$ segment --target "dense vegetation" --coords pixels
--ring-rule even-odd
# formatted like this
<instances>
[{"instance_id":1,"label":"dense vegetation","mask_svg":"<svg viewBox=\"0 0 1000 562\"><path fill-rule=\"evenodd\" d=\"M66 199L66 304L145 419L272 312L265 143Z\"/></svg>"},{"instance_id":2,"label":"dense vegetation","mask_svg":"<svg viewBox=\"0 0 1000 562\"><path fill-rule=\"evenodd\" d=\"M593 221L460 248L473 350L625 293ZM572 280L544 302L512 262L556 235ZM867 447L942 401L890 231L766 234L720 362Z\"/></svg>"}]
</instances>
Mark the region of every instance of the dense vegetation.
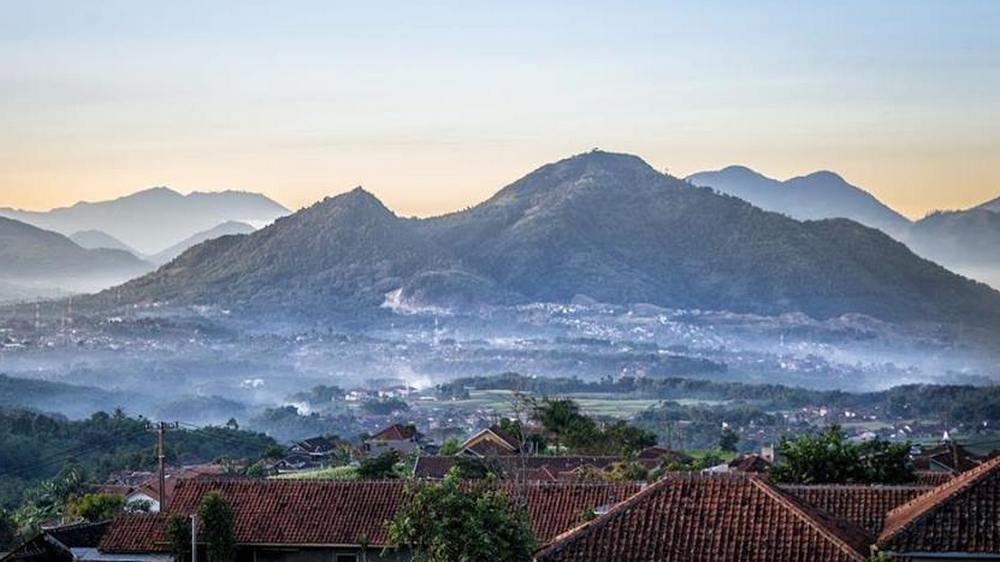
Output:
<instances>
[{"instance_id":1,"label":"dense vegetation","mask_svg":"<svg viewBox=\"0 0 1000 562\"><path fill-rule=\"evenodd\" d=\"M80 482L102 482L110 472L123 469L148 470L155 467L155 435L148 430L146 420L130 417L120 410L111 413L99 412L84 420L73 421L57 416L16 409L0 409L0 508L13 509L48 481L57 478L68 463L76 468ZM173 463L209 462L222 458L257 458L266 447L275 445L275 441L266 435L224 427L180 428L168 432L166 442L167 461ZM69 499L56 497L57 502Z\"/></svg>"},{"instance_id":2,"label":"dense vegetation","mask_svg":"<svg viewBox=\"0 0 1000 562\"><path fill-rule=\"evenodd\" d=\"M793 438L784 438L778 447L782 460L772 468L771 475L779 482L806 484L844 483L877 484L901 484L915 482L916 474L909 460L910 443L893 443L877 440L854 443L847 440L837 425L831 425L819 436L804 435Z\"/></svg>"},{"instance_id":3,"label":"dense vegetation","mask_svg":"<svg viewBox=\"0 0 1000 562\"><path fill-rule=\"evenodd\" d=\"M525 509L499 487L495 479L486 479L470 485L464 484L456 472L451 472L441 483L409 484L406 494L407 499L388 526L388 539L393 546L407 548L417 562L470 562L486 560L501 562L526 562L532 559L532 553L537 543Z\"/></svg>"}]
</instances>

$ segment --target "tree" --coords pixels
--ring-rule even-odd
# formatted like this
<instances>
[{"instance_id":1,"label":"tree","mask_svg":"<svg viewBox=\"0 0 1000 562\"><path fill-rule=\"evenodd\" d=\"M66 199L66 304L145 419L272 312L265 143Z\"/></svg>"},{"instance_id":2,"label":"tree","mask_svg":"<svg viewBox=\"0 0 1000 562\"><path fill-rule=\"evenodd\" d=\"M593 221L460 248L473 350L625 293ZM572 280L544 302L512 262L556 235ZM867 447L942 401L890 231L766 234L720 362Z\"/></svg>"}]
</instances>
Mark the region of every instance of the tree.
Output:
<instances>
[{"instance_id":1,"label":"tree","mask_svg":"<svg viewBox=\"0 0 1000 562\"><path fill-rule=\"evenodd\" d=\"M565 399L553 399L543 398L541 404L536 404L534 411L534 417L549 432L555 436L555 444L557 453L560 445L560 437L574 427L574 422L578 422L582 416L579 411L579 407L573 400Z\"/></svg>"},{"instance_id":2,"label":"tree","mask_svg":"<svg viewBox=\"0 0 1000 562\"><path fill-rule=\"evenodd\" d=\"M400 412L409 410L409 406L403 399L393 397L379 400L369 400L362 403L361 408L367 413L374 415L389 415L395 412Z\"/></svg>"},{"instance_id":3,"label":"tree","mask_svg":"<svg viewBox=\"0 0 1000 562\"><path fill-rule=\"evenodd\" d=\"M739 442L739 437L731 428L726 427L721 431L719 439L719 449L724 452L734 453L738 451L737 446Z\"/></svg>"},{"instance_id":4,"label":"tree","mask_svg":"<svg viewBox=\"0 0 1000 562\"><path fill-rule=\"evenodd\" d=\"M409 549L415 562L478 562L486 560L501 562L530 562L536 543L524 506L514 503L498 485L496 479L489 479L473 484L463 484L457 473L453 471L440 483L409 483L406 490L407 498L388 527L388 541L396 547Z\"/></svg>"},{"instance_id":5,"label":"tree","mask_svg":"<svg viewBox=\"0 0 1000 562\"><path fill-rule=\"evenodd\" d=\"M877 440L873 440L859 445L849 442L842 433L839 426L831 425L819 436L804 435L794 439L783 438L778 448L783 460L772 468L771 476L780 482L808 484L833 483L872 483L895 484L913 482L917 477L908 459L909 443L895 444Z\"/></svg>"},{"instance_id":6,"label":"tree","mask_svg":"<svg viewBox=\"0 0 1000 562\"><path fill-rule=\"evenodd\" d=\"M263 459L272 460L280 460L286 456L286 452L285 448L275 444L270 444L263 449L261 456Z\"/></svg>"},{"instance_id":7,"label":"tree","mask_svg":"<svg viewBox=\"0 0 1000 562\"><path fill-rule=\"evenodd\" d=\"M239 429L239 425L237 420L233 417L231 417L226 423L225 427L230 430L234 430L234 431Z\"/></svg>"},{"instance_id":8,"label":"tree","mask_svg":"<svg viewBox=\"0 0 1000 562\"><path fill-rule=\"evenodd\" d=\"M192 539L190 522L187 518L180 515L175 514L170 516L167 522L167 540L171 554L176 562L182 562L188 558Z\"/></svg>"},{"instance_id":9,"label":"tree","mask_svg":"<svg viewBox=\"0 0 1000 562\"><path fill-rule=\"evenodd\" d=\"M125 509L125 500L124 496L95 493L89 493L71 499L67 507L67 512L70 517L79 517L88 522L97 522L111 519Z\"/></svg>"},{"instance_id":10,"label":"tree","mask_svg":"<svg viewBox=\"0 0 1000 562\"><path fill-rule=\"evenodd\" d=\"M389 450L376 457L363 459L358 469L358 477L363 480L374 480L393 479L397 477L395 466L400 459L399 453L394 450Z\"/></svg>"},{"instance_id":11,"label":"tree","mask_svg":"<svg viewBox=\"0 0 1000 562\"><path fill-rule=\"evenodd\" d=\"M445 456L450 456L458 454L462 451L462 443L456 439L448 439L441 444L438 455Z\"/></svg>"},{"instance_id":12,"label":"tree","mask_svg":"<svg viewBox=\"0 0 1000 562\"><path fill-rule=\"evenodd\" d=\"M205 545L207 562L233 562L236 555L236 546L233 528L234 515L231 506L218 492L210 492L203 497L199 506L198 515L199 538Z\"/></svg>"}]
</instances>

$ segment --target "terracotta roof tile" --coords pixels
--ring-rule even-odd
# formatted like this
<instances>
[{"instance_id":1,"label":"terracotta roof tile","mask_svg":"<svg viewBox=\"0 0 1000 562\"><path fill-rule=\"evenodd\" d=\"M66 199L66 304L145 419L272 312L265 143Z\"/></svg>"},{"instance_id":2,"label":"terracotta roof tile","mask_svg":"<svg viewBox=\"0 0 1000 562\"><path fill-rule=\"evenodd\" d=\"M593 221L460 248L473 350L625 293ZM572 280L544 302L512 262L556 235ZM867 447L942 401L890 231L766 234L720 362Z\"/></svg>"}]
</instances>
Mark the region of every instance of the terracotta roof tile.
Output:
<instances>
[{"instance_id":1,"label":"terracotta roof tile","mask_svg":"<svg viewBox=\"0 0 1000 562\"><path fill-rule=\"evenodd\" d=\"M917 484L935 487L946 483L955 477L951 472L920 471L917 471Z\"/></svg>"},{"instance_id":2,"label":"terracotta roof tile","mask_svg":"<svg viewBox=\"0 0 1000 562\"><path fill-rule=\"evenodd\" d=\"M536 554L538 562L575 561L622 562L626 561L691 562L727 561L756 562L863 562L867 560L867 548L870 538L861 529L837 519L774 487L761 476L740 474L682 474L674 473L655 483L600 517L558 537Z\"/></svg>"},{"instance_id":3,"label":"terracotta roof tile","mask_svg":"<svg viewBox=\"0 0 1000 562\"><path fill-rule=\"evenodd\" d=\"M369 438L373 441L404 441L418 438L421 434L412 426L398 424L394 424L383 429Z\"/></svg>"},{"instance_id":4,"label":"terracotta roof tile","mask_svg":"<svg viewBox=\"0 0 1000 562\"><path fill-rule=\"evenodd\" d=\"M125 553L164 552L168 551L166 543L166 526L167 516L162 514L130 514L117 517L111 524L99 543L99 549L106 552Z\"/></svg>"},{"instance_id":5,"label":"terracotta roof tile","mask_svg":"<svg viewBox=\"0 0 1000 562\"><path fill-rule=\"evenodd\" d=\"M192 480L181 483L169 513L188 515L195 512L203 496L211 491L219 491L232 505L235 513L234 530L238 544L299 544L326 545L357 544L363 535L371 545L383 545L386 540L386 522L392 519L404 497L405 487L401 481L271 481L246 479L242 480ZM642 489L640 483L536 483L526 486L526 505L536 536L543 542L581 522L585 513L620 502ZM116 519L100 545L105 552L162 552L166 550L165 528L168 515L134 515ZM506 489L512 497L522 489L509 482Z\"/></svg>"},{"instance_id":6,"label":"terracotta roof tile","mask_svg":"<svg viewBox=\"0 0 1000 562\"><path fill-rule=\"evenodd\" d=\"M930 486L834 485L781 485L780 488L833 515L856 525L876 537L882 530L887 514L893 509L909 501L930 490Z\"/></svg>"},{"instance_id":7,"label":"terracotta roof tile","mask_svg":"<svg viewBox=\"0 0 1000 562\"><path fill-rule=\"evenodd\" d=\"M1000 456L964 473L895 509L888 514L885 527L878 540L879 547L885 550L899 552L933 552L1000 553L1000 469Z\"/></svg>"}]
</instances>

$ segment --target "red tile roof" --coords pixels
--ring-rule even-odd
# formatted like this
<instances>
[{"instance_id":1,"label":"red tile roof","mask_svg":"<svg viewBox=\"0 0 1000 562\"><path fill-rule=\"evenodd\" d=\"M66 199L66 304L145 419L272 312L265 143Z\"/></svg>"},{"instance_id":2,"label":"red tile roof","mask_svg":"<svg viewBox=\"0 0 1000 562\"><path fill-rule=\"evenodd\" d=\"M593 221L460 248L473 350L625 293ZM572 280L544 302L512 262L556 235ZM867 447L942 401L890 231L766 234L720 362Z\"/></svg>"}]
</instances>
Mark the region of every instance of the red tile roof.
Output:
<instances>
[{"instance_id":1,"label":"red tile roof","mask_svg":"<svg viewBox=\"0 0 1000 562\"><path fill-rule=\"evenodd\" d=\"M865 530L873 536L877 536L882 531L886 516L891 510L929 491L932 487L913 485L898 486L868 485L841 485L825 484L823 485L781 485L780 488L834 516L852 523Z\"/></svg>"},{"instance_id":2,"label":"red tile roof","mask_svg":"<svg viewBox=\"0 0 1000 562\"><path fill-rule=\"evenodd\" d=\"M932 486L932 487L941 485L949 481L954 478L954 474L947 472L921 471L917 471L917 484Z\"/></svg>"},{"instance_id":3,"label":"red tile roof","mask_svg":"<svg viewBox=\"0 0 1000 562\"><path fill-rule=\"evenodd\" d=\"M673 473L613 508L606 514L557 538L536 554L538 562L574 561L629 562L635 561L684 562L705 561L776 562L863 562L867 560L869 537L861 529L832 517L773 486L761 476L741 474L685 474Z\"/></svg>"},{"instance_id":4,"label":"red tile roof","mask_svg":"<svg viewBox=\"0 0 1000 562\"><path fill-rule=\"evenodd\" d=\"M410 425L394 424L383 429L369 438L373 441L405 441L417 438L420 435L414 427Z\"/></svg>"},{"instance_id":5,"label":"red tile roof","mask_svg":"<svg viewBox=\"0 0 1000 562\"><path fill-rule=\"evenodd\" d=\"M404 498L405 488L401 481L272 481L245 479L241 480L190 480L179 485L169 513L188 515L195 512L203 496L211 491L218 491L232 504L235 514L234 531L238 544L337 545L357 545L364 536L371 545L380 546L386 542L386 522L392 519ZM585 513L620 502L642 489L639 483L558 484L531 484L526 487L527 508L536 536L543 542L580 523ZM117 519L100 545L104 552L163 552L167 550L165 534L167 515L136 515ZM513 497L523 489L509 483L506 490Z\"/></svg>"},{"instance_id":6,"label":"red tile roof","mask_svg":"<svg viewBox=\"0 0 1000 562\"><path fill-rule=\"evenodd\" d=\"M772 464L759 455L751 454L739 457L731 461L728 465L731 470L738 472L755 473L764 474L769 472Z\"/></svg>"},{"instance_id":7,"label":"red tile roof","mask_svg":"<svg viewBox=\"0 0 1000 562\"><path fill-rule=\"evenodd\" d=\"M117 517L112 523L99 543L99 549L106 552L125 553L163 552L169 551L166 542L166 524L168 517L164 514L130 514Z\"/></svg>"},{"instance_id":8,"label":"red tile roof","mask_svg":"<svg viewBox=\"0 0 1000 562\"><path fill-rule=\"evenodd\" d=\"M1000 553L1000 456L960 475L940 486L891 511L886 518L886 525L876 543L884 550L896 552L929 552Z\"/></svg>"}]
</instances>

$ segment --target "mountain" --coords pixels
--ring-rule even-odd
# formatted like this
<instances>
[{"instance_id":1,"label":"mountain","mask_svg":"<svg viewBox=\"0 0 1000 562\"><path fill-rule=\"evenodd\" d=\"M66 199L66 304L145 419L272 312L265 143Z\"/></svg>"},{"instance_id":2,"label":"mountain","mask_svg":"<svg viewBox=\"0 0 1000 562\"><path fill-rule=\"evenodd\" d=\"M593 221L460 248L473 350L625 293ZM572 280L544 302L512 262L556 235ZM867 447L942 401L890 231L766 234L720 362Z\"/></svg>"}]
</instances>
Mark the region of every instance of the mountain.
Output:
<instances>
[{"instance_id":1,"label":"mountain","mask_svg":"<svg viewBox=\"0 0 1000 562\"><path fill-rule=\"evenodd\" d=\"M128 252L137 256L138 252L116 238L100 230L92 229L75 232L69 236L71 240L80 246L87 249L96 249L100 248L120 250Z\"/></svg>"},{"instance_id":2,"label":"mountain","mask_svg":"<svg viewBox=\"0 0 1000 562\"><path fill-rule=\"evenodd\" d=\"M472 209L430 219L400 219L362 188L325 200L249 235L221 237L194 247L169 264L114 291L125 302L158 301L176 304L213 304L252 314L275 313L321 316L369 310L387 302L442 306L543 301L566 302L580 295L611 303L645 302L663 306L772 314L799 310L820 319L854 312L894 321L968 322L1000 326L1000 294L918 257L882 232L845 219L800 222L660 173L635 156L594 151L541 167ZM110 304L112 293L107 291L95 300Z\"/></svg>"},{"instance_id":3,"label":"mountain","mask_svg":"<svg viewBox=\"0 0 1000 562\"><path fill-rule=\"evenodd\" d=\"M996 212L1000 213L1000 197L996 198L981 204L973 209L978 209Z\"/></svg>"},{"instance_id":4,"label":"mountain","mask_svg":"<svg viewBox=\"0 0 1000 562\"><path fill-rule=\"evenodd\" d=\"M128 252L109 249L85 249L63 235L38 228L15 220L0 218L0 283L15 287L22 293L18 298L26 298L30 296L46 296L63 291L75 292L100 290L149 271L151 266Z\"/></svg>"},{"instance_id":5,"label":"mountain","mask_svg":"<svg viewBox=\"0 0 1000 562\"><path fill-rule=\"evenodd\" d=\"M207 230L227 221L237 221L260 225L270 223L276 218L287 214L288 210L263 195L236 191L209 193L196 192L185 196L165 187L156 187L113 200L98 202L81 202L69 207L40 212L0 209L0 215L68 235L85 230L100 230L145 254L154 254L178 243L195 233Z\"/></svg>"},{"instance_id":6,"label":"mountain","mask_svg":"<svg viewBox=\"0 0 1000 562\"><path fill-rule=\"evenodd\" d=\"M205 241L229 235L248 234L257 230L252 226L245 223L234 221L227 221L208 230L197 233L174 245L160 252L149 257L150 261L159 264L164 264L176 258L189 248Z\"/></svg>"},{"instance_id":7,"label":"mountain","mask_svg":"<svg viewBox=\"0 0 1000 562\"><path fill-rule=\"evenodd\" d=\"M1000 289L1000 213L987 210L989 206L981 206L962 211L935 212L916 222L905 240L919 254L946 265L953 270L988 283Z\"/></svg>"},{"instance_id":8,"label":"mountain","mask_svg":"<svg viewBox=\"0 0 1000 562\"><path fill-rule=\"evenodd\" d=\"M770 178L744 166L730 166L721 170L696 173L686 178L692 185L707 187L738 197L764 209L781 213L800 220L814 220L830 218L848 218L870 227L879 229L897 238L903 236L909 228L910 221L884 204L867 192L850 184L833 172L821 171L783 181Z\"/></svg>"}]
</instances>

